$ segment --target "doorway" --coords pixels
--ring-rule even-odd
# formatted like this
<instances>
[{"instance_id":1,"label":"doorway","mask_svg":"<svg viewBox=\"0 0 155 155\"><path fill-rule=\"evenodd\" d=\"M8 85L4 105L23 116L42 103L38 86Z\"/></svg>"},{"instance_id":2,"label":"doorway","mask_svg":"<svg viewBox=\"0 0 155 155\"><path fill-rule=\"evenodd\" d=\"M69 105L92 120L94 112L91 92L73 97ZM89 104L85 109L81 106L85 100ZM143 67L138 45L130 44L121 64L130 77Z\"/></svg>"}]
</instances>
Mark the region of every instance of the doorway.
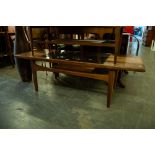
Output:
<instances>
[{"instance_id":1,"label":"doorway","mask_svg":"<svg viewBox=\"0 0 155 155\"><path fill-rule=\"evenodd\" d=\"M143 33L145 29L145 26L134 26L134 34L137 39L141 42L142 41Z\"/></svg>"}]
</instances>

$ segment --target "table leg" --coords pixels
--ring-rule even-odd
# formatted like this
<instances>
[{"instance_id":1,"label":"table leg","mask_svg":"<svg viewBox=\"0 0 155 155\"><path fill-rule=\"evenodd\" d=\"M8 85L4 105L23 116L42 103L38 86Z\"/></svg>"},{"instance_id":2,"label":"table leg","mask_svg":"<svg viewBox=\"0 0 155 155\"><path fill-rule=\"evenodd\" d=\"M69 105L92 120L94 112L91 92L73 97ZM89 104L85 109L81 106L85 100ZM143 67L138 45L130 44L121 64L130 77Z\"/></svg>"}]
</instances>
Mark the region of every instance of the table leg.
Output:
<instances>
[{"instance_id":1,"label":"table leg","mask_svg":"<svg viewBox=\"0 0 155 155\"><path fill-rule=\"evenodd\" d=\"M123 71L121 70L119 70L118 74L117 83L120 88L125 88L125 86L122 81L121 78Z\"/></svg>"},{"instance_id":2,"label":"table leg","mask_svg":"<svg viewBox=\"0 0 155 155\"><path fill-rule=\"evenodd\" d=\"M55 79L58 80L59 78L59 73L54 73Z\"/></svg>"},{"instance_id":3,"label":"table leg","mask_svg":"<svg viewBox=\"0 0 155 155\"><path fill-rule=\"evenodd\" d=\"M114 84L114 88L116 88L118 76L119 70L116 70L115 73L115 77Z\"/></svg>"},{"instance_id":4,"label":"table leg","mask_svg":"<svg viewBox=\"0 0 155 155\"><path fill-rule=\"evenodd\" d=\"M38 91L38 87L37 76L37 72L35 68L35 61L31 61L32 72L33 80L35 88L35 91Z\"/></svg>"},{"instance_id":5,"label":"table leg","mask_svg":"<svg viewBox=\"0 0 155 155\"><path fill-rule=\"evenodd\" d=\"M60 79L59 78L59 73L53 72L54 75L56 80ZM55 63L52 63L52 67L57 66L59 64ZM51 68L51 67L50 66L50 68Z\"/></svg>"},{"instance_id":6,"label":"table leg","mask_svg":"<svg viewBox=\"0 0 155 155\"><path fill-rule=\"evenodd\" d=\"M113 89L114 87L115 75L115 71L109 71L109 75L108 88L107 101L107 106L109 109L111 102Z\"/></svg>"}]
</instances>

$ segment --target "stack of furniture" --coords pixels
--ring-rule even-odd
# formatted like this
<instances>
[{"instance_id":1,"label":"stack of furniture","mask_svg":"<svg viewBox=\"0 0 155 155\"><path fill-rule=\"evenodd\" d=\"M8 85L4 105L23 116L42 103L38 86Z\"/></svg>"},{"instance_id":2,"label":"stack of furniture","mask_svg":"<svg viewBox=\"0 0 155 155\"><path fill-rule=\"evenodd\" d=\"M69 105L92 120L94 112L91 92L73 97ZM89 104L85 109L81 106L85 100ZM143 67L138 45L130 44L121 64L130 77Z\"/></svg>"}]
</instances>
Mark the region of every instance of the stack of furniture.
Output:
<instances>
[{"instance_id":1,"label":"stack of furniture","mask_svg":"<svg viewBox=\"0 0 155 155\"><path fill-rule=\"evenodd\" d=\"M133 57L119 56L120 47L122 38L122 27L110 26L111 27L99 26L82 26L78 27L72 26L62 27L64 26L59 26L55 27L51 26L52 27L47 27L46 34L41 38L39 40L33 37L33 30L37 27L29 27L30 35L31 51L14 55L19 59L25 59L30 61L31 63L33 79L35 90L38 91L37 72L40 71L49 71L54 73L56 79L59 78L59 73L81 77L91 78L105 81L107 84L107 107L110 107L112 96L113 90L115 86L118 76L118 72L121 70L129 70L143 72L145 71L142 59L139 57ZM49 62L49 67L42 65L38 65L35 61ZM94 36L92 37L88 36ZM46 52L49 51L49 53Z\"/></svg>"},{"instance_id":2,"label":"stack of furniture","mask_svg":"<svg viewBox=\"0 0 155 155\"><path fill-rule=\"evenodd\" d=\"M46 39L40 43L45 45L44 48L49 48L50 54L49 52L49 57L52 63L52 67L48 69L42 66L39 66L33 63L33 70L37 71L40 70L46 70L54 72L56 78L58 78L60 73L83 77L86 77L95 79L102 80L108 83L108 87L107 106L110 106L113 88L115 81L117 73L116 71L105 69L107 68L102 68L101 64L109 57L111 56L112 60L114 64L116 63L121 41L121 33L122 35L121 27L49 27L49 33ZM103 36L106 34L115 34L114 40L103 40ZM31 42L32 48L32 54L35 56L33 49L33 36L32 29L35 27L30 27L30 32L32 40ZM110 47L110 49L113 49L113 53L109 53L107 54L103 51L104 47ZM89 34L94 34L94 39L84 37L89 36ZM92 47L96 51L92 51L91 57L89 57L89 52ZM81 47L77 50L75 50L75 45L79 45ZM62 52L60 45L65 45L64 49ZM33 72L34 79L36 79L36 73ZM37 84L35 89L38 90Z\"/></svg>"},{"instance_id":3,"label":"stack of furniture","mask_svg":"<svg viewBox=\"0 0 155 155\"><path fill-rule=\"evenodd\" d=\"M154 40L155 38L155 26L147 26L146 29L143 34L142 43L144 46L151 46L152 40Z\"/></svg>"}]
</instances>

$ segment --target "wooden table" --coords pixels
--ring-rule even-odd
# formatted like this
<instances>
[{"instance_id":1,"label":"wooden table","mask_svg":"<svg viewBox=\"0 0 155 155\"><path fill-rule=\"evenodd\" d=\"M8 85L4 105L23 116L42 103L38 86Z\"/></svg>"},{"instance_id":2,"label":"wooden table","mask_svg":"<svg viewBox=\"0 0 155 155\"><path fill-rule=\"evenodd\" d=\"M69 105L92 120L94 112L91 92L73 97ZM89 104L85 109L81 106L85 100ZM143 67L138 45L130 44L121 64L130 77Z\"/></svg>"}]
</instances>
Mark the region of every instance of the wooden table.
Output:
<instances>
[{"instance_id":1,"label":"wooden table","mask_svg":"<svg viewBox=\"0 0 155 155\"><path fill-rule=\"evenodd\" d=\"M31 62L33 76L33 80L36 92L37 90L38 92L37 72L38 71L50 71L56 73L62 73L75 76L86 77L106 81L108 85L107 102L107 107L110 107L112 96L113 88L114 88L117 77L118 72L119 70L123 70L141 72L145 72L145 69L143 61L141 57L135 56L134 57L130 56L119 56L117 57L117 61L118 62L114 63L114 56L112 55L108 55L108 56L103 63L97 63L87 62L77 61L58 59L53 59L49 57L46 57L44 53L34 51L34 57L31 52L32 51L15 55L17 58L30 60ZM40 66L36 64L36 61L41 61L53 63L57 63L59 65L55 66L49 67ZM99 69L104 69L109 73L107 74L103 74L95 72L94 72L96 68Z\"/></svg>"}]
</instances>

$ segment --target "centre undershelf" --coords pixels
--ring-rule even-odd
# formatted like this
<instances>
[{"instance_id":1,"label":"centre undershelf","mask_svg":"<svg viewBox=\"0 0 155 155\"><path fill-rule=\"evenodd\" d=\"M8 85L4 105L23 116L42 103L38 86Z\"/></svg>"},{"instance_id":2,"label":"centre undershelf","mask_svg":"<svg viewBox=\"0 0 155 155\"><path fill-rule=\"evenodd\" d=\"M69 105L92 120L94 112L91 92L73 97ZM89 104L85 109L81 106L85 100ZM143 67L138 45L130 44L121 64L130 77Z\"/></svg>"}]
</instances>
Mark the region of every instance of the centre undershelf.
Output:
<instances>
[{"instance_id":1,"label":"centre undershelf","mask_svg":"<svg viewBox=\"0 0 155 155\"><path fill-rule=\"evenodd\" d=\"M115 47L115 40L91 40L83 39L85 40L71 39L56 39L54 40L43 41L41 40L34 40L35 43L39 43L43 44L47 43L48 44L59 44L72 45L76 45L91 46L98 46L103 47L101 46L105 47L103 46L111 47Z\"/></svg>"},{"instance_id":2,"label":"centre undershelf","mask_svg":"<svg viewBox=\"0 0 155 155\"><path fill-rule=\"evenodd\" d=\"M94 63L102 63L100 64L104 63L109 56L111 54L105 54L101 56L93 55L84 55L77 51L76 53L76 51L72 52L64 52L58 51L60 52L52 53L54 52L47 54L49 55L45 55L44 53L44 57L46 58L53 59L57 59L69 61L85 62Z\"/></svg>"}]
</instances>

